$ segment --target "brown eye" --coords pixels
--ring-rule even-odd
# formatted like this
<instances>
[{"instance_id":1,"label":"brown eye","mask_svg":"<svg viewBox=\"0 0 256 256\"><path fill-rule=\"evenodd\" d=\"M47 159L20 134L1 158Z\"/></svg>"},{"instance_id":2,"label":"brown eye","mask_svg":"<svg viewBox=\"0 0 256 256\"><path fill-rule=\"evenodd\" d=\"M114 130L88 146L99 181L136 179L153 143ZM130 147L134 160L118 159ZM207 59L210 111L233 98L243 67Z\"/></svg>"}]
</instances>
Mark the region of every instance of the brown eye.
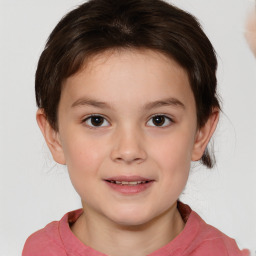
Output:
<instances>
[{"instance_id":1,"label":"brown eye","mask_svg":"<svg viewBox=\"0 0 256 256\"><path fill-rule=\"evenodd\" d=\"M148 125L151 126L164 127L170 125L172 122L171 118L168 117L163 115L157 115L153 116L148 122Z\"/></svg>"},{"instance_id":2,"label":"brown eye","mask_svg":"<svg viewBox=\"0 0 256 256\"><path fill-rule=\"evenodd\" d=\"M91 116L85 119L85 123L89 126L96 127L108 126L109 124L104 117L97 115L93 116Z\"/></svg>"},{"instance_id":3,"label":"brown eye","mask_svg":"<svg viewBox=\"0 0 256 256\"><path fill-rule=\"evenodd\" d=\"M157 126L162 126L165 122L165 118L162 116L157 116L153 117L153 123Z\"/></svg>"}]
</instances>

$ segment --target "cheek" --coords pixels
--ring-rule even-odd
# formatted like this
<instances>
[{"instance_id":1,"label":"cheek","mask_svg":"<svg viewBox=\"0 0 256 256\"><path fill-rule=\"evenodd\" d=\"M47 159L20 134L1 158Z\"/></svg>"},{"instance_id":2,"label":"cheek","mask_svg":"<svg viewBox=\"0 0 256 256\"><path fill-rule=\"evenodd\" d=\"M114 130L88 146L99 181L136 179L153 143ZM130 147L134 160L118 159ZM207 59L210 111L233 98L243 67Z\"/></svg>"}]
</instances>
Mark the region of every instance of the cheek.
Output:
<instances>
[{"instance_id":1,"label":"cheek","mask_svg":"<svg viewBox=\"0 0 256 256\"><path fill-rule=\"evenodd\" d=\"M67 166L70 179L73 186L82 199L84 201L88 201L91 196L92 196L91 191L94 191L94 195L100 199L101 195L93 189L100 176L99 170L101 165L104 158L104 149L101 147L99 147L100 142L81 139L81 137L78 139L74 138L66 143L64 147L63 146Z\"/></svg>"},{"instance_id":2,"label":"cheek","mask_svg":"<svg viewBox=\"0 0 256 256\"><path fill-rule=\"evenodd\" d=\"M184 133L176 133L175 136L171 136L167 139L158 143L158 147L151 153L154 155L154 159L158 166L158 169L162 171L160 175L162 184L163 184L162 188L166 191L163 192L167 194L171 197L173 196L178 198L180 194L183 190L186 184L188 177L190 169L191 160L191 156L193 148L193 137L191 138L190 134L186 133L186 137Z\"/></svg>"},{"instance_id":3,"label":"cheek","mask_svg":"<svg viewBox=\"0 0 256 256\"><path fill-rule=\"evenodd\" d=\"M187 181L190 168L191 158L189 152L179 145L175 146L177 147L167 147L165 153L158 157L161 157L160 161L162 164L161 168L163 172L163 182L167 185L163 187L165 187L167 191L171 190L172 192L176 193L181 190L182 191Z\"/></svg>"},{"instance_id":4,"label":"cheek","mask_svg":"<svg viewBox=\"0 0 256 256\"><path fill-rule=\"evenodd\" d=\"M187 133L178 132L180 133L173 134L167 138L163 138L163 140L159 142L158 140L158 147L154 149L154 153L159 160L158 162L162 163L166 168L172 168L170 167L181 169L183 165L183 167L188 166L190 165L192 153L193 151L193 136Z\"/></svg>"},{"instance_id":5,"label":"cheek","mask_svg":"<svg viewBox=\"0 0 256 256\"><path fill-rule=\"evenodd\" d=\"M69 140L64 143L63 148L67 166L70 173L76 173L82 175L89 175L95 172L103 157L105 151L103 146L102 148L102 142L95 140L91 140L88 138L84 138L80 135Z\"/></svg>"}]
</instances>

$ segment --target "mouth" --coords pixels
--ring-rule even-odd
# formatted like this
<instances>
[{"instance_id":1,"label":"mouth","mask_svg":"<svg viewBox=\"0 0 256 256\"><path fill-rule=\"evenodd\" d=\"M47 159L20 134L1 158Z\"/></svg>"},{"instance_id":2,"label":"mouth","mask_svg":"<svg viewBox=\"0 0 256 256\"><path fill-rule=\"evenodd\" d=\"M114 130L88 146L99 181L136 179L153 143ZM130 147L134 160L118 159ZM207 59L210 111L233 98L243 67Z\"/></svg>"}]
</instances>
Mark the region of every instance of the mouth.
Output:
<instances>
[{"instance_id":1,"label":"mouth","mask_svg":"<svg viewBox=\"0 0 256 256\"><path fill-rule=\"evenodd\" d=\"M153 180L138 176L120 176L118 177L113 177L105 179L104 180L109 187L117 192L128 195L129 194L137 194L150 188L152 185L154 181L155 180Z\"/></svg>"},{"instance_id":2,"label":"mouth","mask_svg":"<svg viewBox=\"0 0 256 256\"><path fill-rule=\"evenodd\" d=\"M116 184L121 185L135 186L141 184L145 184L151 182L150 180L148 181L120 181L110 180L106 180L107 182Z\"/></svg>"}]
</instances>

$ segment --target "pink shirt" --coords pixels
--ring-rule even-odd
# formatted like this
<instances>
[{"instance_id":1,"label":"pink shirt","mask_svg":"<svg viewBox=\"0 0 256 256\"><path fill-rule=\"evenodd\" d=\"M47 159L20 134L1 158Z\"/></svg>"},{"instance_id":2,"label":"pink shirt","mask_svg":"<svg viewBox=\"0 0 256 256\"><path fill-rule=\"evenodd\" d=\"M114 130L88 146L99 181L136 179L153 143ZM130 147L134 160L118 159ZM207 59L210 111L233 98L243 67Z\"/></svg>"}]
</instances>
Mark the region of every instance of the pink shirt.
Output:
<instances>
[{"instance_id":1,"label":"pink shirt","mask_svg":"<svg viewBox=\"0 0 256 256\"><path fill-rule=\"evenodd\" d=\"M178 207L182 217L186 224L182 232L174 239L165 246L148 255L151 256L230 256L249 256L249 251L247 250L240 251L236 244L235 240L230 238L215 228L205 223L196 212L192 211L189 206L186 205L179 202ZM69 225L75 222L82 213L82 209L66 213L61 220L49 223L46 227L36 232L29 237L26 242L23 251L22 256L86 256L107 256L83 244L72 232Z\"/></svg>"}]
</instances>

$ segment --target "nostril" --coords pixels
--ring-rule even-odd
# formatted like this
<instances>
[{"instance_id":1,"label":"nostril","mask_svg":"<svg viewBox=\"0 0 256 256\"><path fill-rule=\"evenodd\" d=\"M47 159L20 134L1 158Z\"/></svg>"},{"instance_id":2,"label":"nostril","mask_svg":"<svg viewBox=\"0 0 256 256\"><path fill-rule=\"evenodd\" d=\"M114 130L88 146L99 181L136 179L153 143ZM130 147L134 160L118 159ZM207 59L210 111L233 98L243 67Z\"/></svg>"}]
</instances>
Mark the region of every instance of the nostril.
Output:
<instances>
[{"instance_id":1,"label":"nostril","mask_svg":"<svg viewBox=\"0 0 256 256\"><path fill-rule=\"evenodd\" d=\"M116 162L122 162L131 163L135 162L138 163L143 162L146 158L147 155L145 150L144 149L143 145L140 144L140 141L135 139L133 135L132 139L129 135L129 137L123 137L120 139L116 139L115 142L117 143L113 149L112 150L111 155L111 159Z\"/></svg>"},{"instance_id":2,"label":"nostril","mask_svg":"<svg viewBox=\"0 0 256 256\"><path fill-rule=\"evenodd\" d=\"M119 162L124 162L129 164L131 163L135 163L139 164L143 162L144 162L145 158L140 158L136 157L138 158L129 157L131 158L127 157L119 157L115 159L114 160L114 161Z\"/></svg>"}]
</instances>

